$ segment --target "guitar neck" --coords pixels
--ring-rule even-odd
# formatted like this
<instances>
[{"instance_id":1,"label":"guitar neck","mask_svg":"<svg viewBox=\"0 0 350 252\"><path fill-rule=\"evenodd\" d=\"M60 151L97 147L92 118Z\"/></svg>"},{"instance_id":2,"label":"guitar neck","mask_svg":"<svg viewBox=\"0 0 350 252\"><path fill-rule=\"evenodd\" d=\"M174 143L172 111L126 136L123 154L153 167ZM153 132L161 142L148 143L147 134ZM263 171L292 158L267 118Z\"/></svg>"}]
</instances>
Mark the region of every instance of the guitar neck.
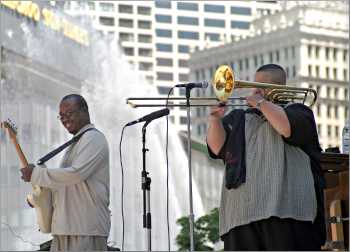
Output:
<instances>
[{"instance_id":1,"label":"guitar neck","mask_svg":"<svg viewBox=\"0 0 350 252\"><path fill-rule=\"evenodd\" d=\"M15 147L16 151L18 155L22 166L24 167L28 166L29 163L28 162L19 144L16 139L17 138L13 138L12 141Z\"/></svg>"}]
</instances>

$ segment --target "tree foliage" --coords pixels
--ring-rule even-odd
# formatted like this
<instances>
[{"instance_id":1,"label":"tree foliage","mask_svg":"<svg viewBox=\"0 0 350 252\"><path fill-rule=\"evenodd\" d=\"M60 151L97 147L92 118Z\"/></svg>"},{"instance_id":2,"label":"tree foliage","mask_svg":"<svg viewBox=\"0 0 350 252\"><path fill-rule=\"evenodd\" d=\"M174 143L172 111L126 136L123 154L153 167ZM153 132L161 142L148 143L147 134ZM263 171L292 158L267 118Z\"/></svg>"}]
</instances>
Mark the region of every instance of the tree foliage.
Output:
<instances>
[{"instance_id":1,"label":"tree foliage","mask_svg":"<svg viewBox=\"0 0 350 252\"><path fill-rule=\"evenodd\" d=\"M203 251L214 250L213 245L214 244L219 241L219 217L218 208L213 208L210 213L201 217L195 221L194 226L194 250L199 251ZM181 226L180 234L177 235L176 240L179 250L190 250L189 223L189 217L182 217L177 220L177 224Z\"/></svg>"}]
</instances>

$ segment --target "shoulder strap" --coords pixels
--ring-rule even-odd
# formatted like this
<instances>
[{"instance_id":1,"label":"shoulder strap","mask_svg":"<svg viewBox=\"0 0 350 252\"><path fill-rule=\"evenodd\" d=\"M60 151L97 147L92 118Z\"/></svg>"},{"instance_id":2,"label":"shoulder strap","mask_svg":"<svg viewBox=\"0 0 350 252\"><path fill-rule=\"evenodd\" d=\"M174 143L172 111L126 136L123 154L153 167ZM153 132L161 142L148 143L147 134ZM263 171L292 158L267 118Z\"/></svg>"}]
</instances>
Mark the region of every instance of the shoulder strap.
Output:
<instances>
[{"instance_id":1,"label":"shoulder strap","mask_svg":"<svg viewBox=\"0 0 350 252\"><path fill-rule=\"evenodd\" d=\"M74 136L72 139L55 149L38 160L37 165L41 165L45 163L45 162L49 160L62 151L70 145L78 141L82 136L82 135L88 131L93 130L98 130L94 128L90 128L88 129L87 129L78 135Z\"/></svg>"}]
</instances>

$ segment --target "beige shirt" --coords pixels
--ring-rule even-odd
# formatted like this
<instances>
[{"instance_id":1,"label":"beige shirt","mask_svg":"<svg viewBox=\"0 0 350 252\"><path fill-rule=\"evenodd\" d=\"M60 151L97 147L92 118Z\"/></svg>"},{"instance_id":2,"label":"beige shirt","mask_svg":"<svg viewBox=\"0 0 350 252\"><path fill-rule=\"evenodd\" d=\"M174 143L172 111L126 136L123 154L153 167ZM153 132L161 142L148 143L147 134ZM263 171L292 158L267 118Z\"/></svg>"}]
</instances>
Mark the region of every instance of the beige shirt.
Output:
<instances>
[{"instance_id":1,"label":"beige shirt","mask_svg":"<svg viewBox=\"0 0 350 252\"><path fill-rule=\"evenodd\" d=\"M58 235L77 235L100 236L108 236L110 229L109 188L109 150L107 141L104 135L100 132L96 130L90 130L81 137L78 142L74 143L68 147L59 168L51 168L51 169L36 167L33 171L31 179L32 184L50 188L52 192L53 206L53 212L51 229L53 234ZM93 124L88 124L81 129L77 134L89 128L93 128Z\"/></svg>"}]
</instances>

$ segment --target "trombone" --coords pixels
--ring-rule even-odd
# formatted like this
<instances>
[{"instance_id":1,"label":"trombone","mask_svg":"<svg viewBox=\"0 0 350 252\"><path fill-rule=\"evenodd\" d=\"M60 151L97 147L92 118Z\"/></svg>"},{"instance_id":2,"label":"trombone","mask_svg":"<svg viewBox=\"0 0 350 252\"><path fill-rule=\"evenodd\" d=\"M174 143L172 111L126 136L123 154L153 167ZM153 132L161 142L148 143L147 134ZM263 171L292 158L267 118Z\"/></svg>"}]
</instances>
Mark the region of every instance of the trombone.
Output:
<instances>
[{"instance_id":1,"label":"trombone","mask_svg":"<svg viewBox=\"0 0 350 252\"><path fill-rule=\"evenodd\" d=\"M216 71L212 83L212 87L216 96L217 97L190 97L190 106L196 107L207 106L216 106L219 104L224 104L227 106L248 106L242 102L236 102L239 101L245 101L245 97L231 97L234 89L243 88L255 88L264 89L267 91L265 97L268 100L276 104L282 105L292 102L292 103L299 102L305 104L307 101L309 107L313 106L317 99L317 93L314 89L289 86L276 84L235 80L234 73L230 67L226 65L221 65ZM166 106L171 107L186 107L186 97L135 97L133 98L127 98L127 104L134 108L141 107L162 107ZM154 103L156 101L159 103Z\"/></svg>"}]
</instances>

